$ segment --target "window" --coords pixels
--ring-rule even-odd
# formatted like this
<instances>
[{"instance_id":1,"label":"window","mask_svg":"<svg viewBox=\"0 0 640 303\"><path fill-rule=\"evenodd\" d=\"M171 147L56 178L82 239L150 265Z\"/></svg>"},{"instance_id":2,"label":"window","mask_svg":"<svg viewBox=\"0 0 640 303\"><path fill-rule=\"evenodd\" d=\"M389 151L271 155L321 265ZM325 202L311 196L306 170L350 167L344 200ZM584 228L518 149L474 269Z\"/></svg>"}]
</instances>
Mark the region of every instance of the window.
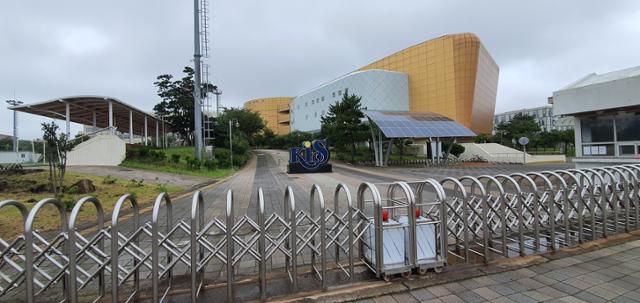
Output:
<instances>
[{"instance_id":1,"label":"window","mask_svg":"<svg viewBox=\"0 0 640 303\"><path fill-rule=\"evenodd\" d=\"M317 117L317 112L314 112L314 117L318 118Z\"/></svg>"},{"instance_id":2,"label":"window","mask_svg":"<svg viewBox=\"0 0 640 303\"><path fill-rule=\"evenodd\" d=\"M620 145L619 148L619 153L621 156L624 155L634 155L636 154L635 149L635 145Z\"/></svg>"},{"instance_id":3,"label":"window","mask_svg":"<svg viewBox=\"0 0 640 303\"><path fill-rule=\"evenodd\" d=\"M338 92L339 97L340 96L342 95L342 91L340 89Z\"/></svg>"},{"instance_id":4,"label":"window","mask_svg":"<svg viewBox=\"0 0 640 303\"><path fill-rule=\"evenodd\" d=\"M605 145L590 145L586 146L584 144L582 147L583 152L583 156L614 156L614 145L612 144L609 144Z\"/></svg>"},{"instance_id":5,"label":"window","mask_svg":"<svg viewBox=\"0 0 640 303\"><path fill-rule=\"evenodd\" d=\"M300 105L298 103L297 108L298 109L300 109Z\"/></svg>"},{"instance_id":6,"label":"window","mask_svg":"<svg viewBox=\"0 0 640 303\"><path fill-rule=\"evenodd\" d=\"M312 101L312 105L315 103L315 99L313 100Z\"/></svg>"},{"instance_id":7,"label":"window","mask_svg":"<svg viewBox=\"0 0 640 303\"><path fill-rule=\"evenodd\" d=\"M335 97L335 92L332 92L332 97L336 98Z\"/></svg>"},{"instance_id":8,"label":"window","mask_svg":"<svg viewBox=\"0 0 640 303\"><path fill-rule=\"evenodd\" d=\"M348 88L345 88L345 94L348 94Z\"/></svg>"},{"instance_id":9,"label":"window","mask_svg":"<svg viewBox=\"0 0 640 303\"><path fill-rule=\"evenodd\" d=\"M322 101L325 101L325 97L323 95L321 98Z\"/></svg>"},{"instance_id":10,"label":"window","mask_svg":"<svg viewBox=\"0 0 640 303\"><path fill-rule=\"evenodd\" d=\"M305 115L305 119L308 120L308 115Z\"/></svg>"},{"instance_id":11,"label":"window","mask_svg":"<svg viewBox=\"0 0 640 303\"><path fill-rule=\"evenodd\" d=\"M582 142L590 143L593 142L614 142L613 119L611 118L598 118L584 118L580 120L581 126L581 130Z\"/></svg>"},{"instance_id":12,"label":"window","mask_svg":"<svg viewBox=\"0 0 640 303\"><path fill-rule=\"evenodd\" d=\"M632 116L628 117L616 117L616 123L617 141L640 141L640 116Z\"/></svg>"},{"instance_id":13,"label":"window","mask_svg":"<svg viewBox=\"0 0 640 303\"><path fill-rule=\"evenodd\" d=\"M306 103L305 101L305 107L309 106L308 105L307 101Z\"/></svg>"},{"instance_id":14,"label":"window","mask_svg":"<svg viewBox=\"0 0 640 303\"><path fill-rule=\"evenodd\" d=\"M325 113L325 111L323 109L321 112L321 115L324 115Z\"/></svg>"}]
</instances>

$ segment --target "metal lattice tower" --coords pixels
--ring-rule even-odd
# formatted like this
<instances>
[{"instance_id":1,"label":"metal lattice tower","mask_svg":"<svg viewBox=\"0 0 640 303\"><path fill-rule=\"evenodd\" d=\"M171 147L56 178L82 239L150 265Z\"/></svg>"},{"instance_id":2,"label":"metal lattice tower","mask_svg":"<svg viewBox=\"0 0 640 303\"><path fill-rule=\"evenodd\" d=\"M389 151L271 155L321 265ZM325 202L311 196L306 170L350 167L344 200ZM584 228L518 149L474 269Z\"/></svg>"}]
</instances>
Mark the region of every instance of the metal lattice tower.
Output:
<instances>
[{"instance_id":1,"label":"metal lattice tower","mask_svg":"<svg viewBox=\"0 0 640 303\"><path fill-rule=\"evenodd\" d=\"M214 115L211 109L212 107L212 101L210 87L210 64L206 62L210 55L210 48L209 31L210 25L209 12L210 12L208 0L200 0L200 27L201 53L203 59L201 63L202 81L203 85L206 87L201 104L202 104L202 112L204 117L202 125L203 138L205 146L211 145L214 135L213 129L214 125L212 118Z\"/></svg>"}]
</instances>

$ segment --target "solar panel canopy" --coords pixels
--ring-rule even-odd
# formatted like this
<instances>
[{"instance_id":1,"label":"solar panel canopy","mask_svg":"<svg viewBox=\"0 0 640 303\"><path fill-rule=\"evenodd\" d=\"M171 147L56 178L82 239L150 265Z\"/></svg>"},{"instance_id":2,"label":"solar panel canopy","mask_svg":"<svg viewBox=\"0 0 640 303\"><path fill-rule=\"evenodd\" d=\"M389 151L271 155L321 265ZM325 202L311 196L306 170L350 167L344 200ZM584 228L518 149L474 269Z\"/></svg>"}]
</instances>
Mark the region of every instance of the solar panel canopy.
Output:
<instances>
[{"instance_id":1,"label":"solar panel canopy","mask_svg":"<svg viewBox=\"0 0 640 303\"><path fill-rule=\"evenodd\" d=\"M459 123L439 114L428 112L417 113L415 112L393 112L371 111L364 111L365 115L376 125L380 128L384 135L388 138L422 138L437 137L441 138L464 137L475 137L476 134Z\"/></svg>"}]
</instances>

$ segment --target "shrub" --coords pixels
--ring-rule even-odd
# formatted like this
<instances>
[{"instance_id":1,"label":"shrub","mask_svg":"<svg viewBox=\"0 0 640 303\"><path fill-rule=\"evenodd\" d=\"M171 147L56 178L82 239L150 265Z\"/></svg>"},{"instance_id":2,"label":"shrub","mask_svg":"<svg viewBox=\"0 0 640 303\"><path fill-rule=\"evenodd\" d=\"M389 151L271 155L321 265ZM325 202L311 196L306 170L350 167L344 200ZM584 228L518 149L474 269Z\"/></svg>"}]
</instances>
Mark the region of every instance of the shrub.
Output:
<instances>
[{"instance_id":1,"label":"shrub","mask_svg":"<svg viewBox=\"0 0 640 303\"><path fill-rule=\"evenodd\" d=\"M214 160L209 159L204 161L203 166L208 170L215 170L217 166L217 164L215 160Z\"/></svg>"},{"instance_id":2,"label":"shrub","mask_svg":"<svg viewBox=\"0 0 640 303\"><path fill-rule=\"evenodd\" d=\"M165 161L166 157L166 154L162 151L150 151L149 154L149 159L155 162L161 162Z\"/></svg>"},{"instance_id":3,"label":"shrub","mask_svg":"<svg viewBox=\"0 0 640 303\"><path fill-rule=\"evenodd\" d=\"M187 167L193 170L200 169L200 168L202 164L200 160L194 158L188 157L186 157Z\"/></svg>"},{"instance_id":4,"label":"shrub","mask_svg":"<svg viewBox=\"0 0 640 303\"><path fill-rule=\"evenodd\" d=\"M108 175L104 177L102 183L105 184L115 184L117 181L117 179L112 177L109 175Z\"/></svg>"},{"instance_id":5,"label":"shrub","mask_svg":"<svg viewBox=\"0 0 640 303\"><path fill-rule=\"evenodd\" d=\"M178 164L180 161L181 155L179 154L172 154L171 157L171 162L175 164Z\"/></svg>"},{"instance_id":6,"label":"shrub","mask_svg":"<svg viewBox=\"0 0 640 303\"><path fill-rule=\"evenodd\" d=\"M133 177L130 181L130 187L142 187L143 185L144 179L140 178L142 179L137 180L134 178Z\"/></svg>"},{"instance_id":7,"label":"shrub","mask_svg":"<svg viewBox=\"0 0 640 303\"><path fill-rule=\"evenodd\" d=\"M164 193L162 192L167 193L168 191L168 189L166 184L159 183L157 186L157 191L160 193Z\"/></svg>"},{"instance_id":8,"label":"shrub","mask_svg":"<svg viewBox=\"0 0 640 303\"><path fill-rule=\"evenodd\" d=\"M219 148L215 148L215 157L219 167L226 168L230 166L230 154L228 149Z\"/></svg>"},{"instance_id":9,"label":"shrub","mask_svg":"<svg viewBox=\"0 0 640 303\"><path fill-rule=\"evenodd\" d=\"M456 143L452 143L453 145L451 149L451 154L457 157L459 157L465 151L465 147L461 145ZM442 146L443 151L444 151L448 150L449 146L449 144L443 144L443 148Z\"/></svg>"}]
</instances>

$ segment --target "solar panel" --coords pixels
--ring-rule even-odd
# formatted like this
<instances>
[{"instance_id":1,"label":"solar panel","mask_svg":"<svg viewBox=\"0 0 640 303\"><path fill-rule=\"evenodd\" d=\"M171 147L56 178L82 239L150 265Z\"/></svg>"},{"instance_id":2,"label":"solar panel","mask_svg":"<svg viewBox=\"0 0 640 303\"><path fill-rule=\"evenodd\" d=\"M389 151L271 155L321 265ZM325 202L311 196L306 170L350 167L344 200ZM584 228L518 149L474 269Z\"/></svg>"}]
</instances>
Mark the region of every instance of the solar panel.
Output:
<instances>
[{"instance_id":1,"label":"solar panel","mask_svg":"<svg viewBox=\"0 0 640 303\"><path fill-rule=\"evenodd\" d=\"M465 127L457 122L438 114L430 112L421 113L405 112L392 112L370 111L365 111L365 115L379 127L387 138L416 138L439 137L474 137L475 133Z\"/></svg>"}]
</instances>

